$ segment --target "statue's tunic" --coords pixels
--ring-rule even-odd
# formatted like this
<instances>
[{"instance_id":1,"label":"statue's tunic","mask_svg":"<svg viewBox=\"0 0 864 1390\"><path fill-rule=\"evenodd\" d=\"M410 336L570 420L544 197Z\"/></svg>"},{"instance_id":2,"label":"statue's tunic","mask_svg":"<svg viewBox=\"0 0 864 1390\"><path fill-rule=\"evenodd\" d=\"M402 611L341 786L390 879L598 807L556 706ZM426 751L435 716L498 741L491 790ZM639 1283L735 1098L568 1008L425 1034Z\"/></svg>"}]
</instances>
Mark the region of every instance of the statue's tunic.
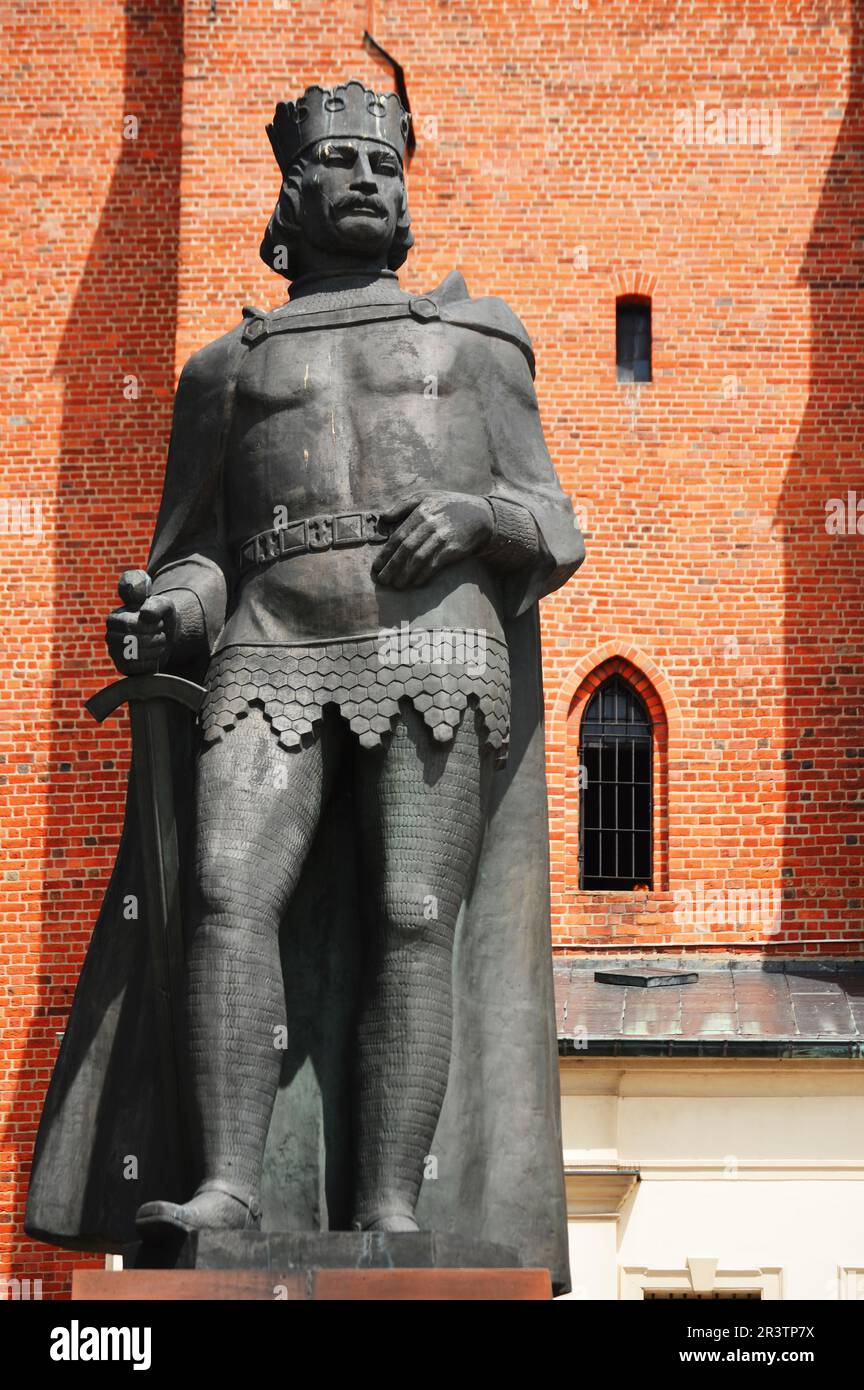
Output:
<instances>
[{"instance_id":1,"label":"statue's tunic","mask_svg":"<svg viewBox=\"0 0 864 1390\"><path fill-rule=\"evenodd\" d=\"M475 555L442 569L420 588L392 589L376 582L370 568L384 535L379 513L408 495L445 491L492 497L498 492L501 425L495 395L503 358L525 377L530 349L517 321L502 304L490 333L439 320L435 295L412 300L388 272L373 281L338 290L299 287L286 307L268 315L246 310L246 322L228 338L226 381L205 380L204 424L217 405L218 457L210 457L204 497L192 498L192 514L168 552L150 558L157 593L190 589L201 604L213 654L201 718L205 744L220 740L256 705L283 746L292 749L312 735L328 703L336 706L364 746L377 746L398 717L400 701L410 699L437 740L448 741L469 703L479 711L478 728L502 761L508 742L510 693L501 573L541 558L542 534L522 499L501 495L494 510L504 541L494 562ZM380 658L387 632L407 628L448 635L445 660L403 659ZM206 369L217 343L192 360L185 372L194 382ZM172 438L173 472L186 461ZM172 464L170 456L163 507L170 501Z\"/></svg>"}]
</instances>

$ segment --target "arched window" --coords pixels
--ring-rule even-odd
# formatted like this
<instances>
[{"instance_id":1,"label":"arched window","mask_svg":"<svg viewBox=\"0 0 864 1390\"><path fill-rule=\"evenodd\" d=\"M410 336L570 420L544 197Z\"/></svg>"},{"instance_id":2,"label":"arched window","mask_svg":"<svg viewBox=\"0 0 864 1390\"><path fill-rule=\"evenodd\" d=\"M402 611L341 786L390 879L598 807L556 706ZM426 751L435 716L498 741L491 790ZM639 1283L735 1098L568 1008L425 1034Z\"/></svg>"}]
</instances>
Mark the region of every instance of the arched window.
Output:
<instances>
[{"instance_id":1,"label":"arched window","mask_svg":"<svg viewBox=\"0 0 864 1390\"><path fill-rule=\"evenodd\" d=\"M584 712L580 736L581 794L580 841L580 887L589 890L632 890L638 886L652 887L652 724L646 708L636 691L618 675L612 675L595 691Z\"/></svg>"}]
</instances>

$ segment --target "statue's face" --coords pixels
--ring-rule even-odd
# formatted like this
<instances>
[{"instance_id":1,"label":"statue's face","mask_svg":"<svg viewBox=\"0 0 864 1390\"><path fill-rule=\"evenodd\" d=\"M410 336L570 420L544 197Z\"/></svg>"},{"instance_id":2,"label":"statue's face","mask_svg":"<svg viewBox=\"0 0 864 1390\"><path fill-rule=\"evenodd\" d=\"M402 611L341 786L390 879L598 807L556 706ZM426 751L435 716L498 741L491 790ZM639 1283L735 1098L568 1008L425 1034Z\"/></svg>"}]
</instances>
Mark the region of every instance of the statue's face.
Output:
<instances>
[{"instance_id":1,"label":"statue's face","mask_svg":"<svg viewBox=\"0 0 864 1390\"><path fill-rule=\"evenodd\" d=\"M394 237L403 201L403 182L400 161L390 146L368 139L336 137L319 144L306 164L301 181L300 221L305 238L313 244L341 252L371 258L386 253Z\"/></svg>"}]
</instances>

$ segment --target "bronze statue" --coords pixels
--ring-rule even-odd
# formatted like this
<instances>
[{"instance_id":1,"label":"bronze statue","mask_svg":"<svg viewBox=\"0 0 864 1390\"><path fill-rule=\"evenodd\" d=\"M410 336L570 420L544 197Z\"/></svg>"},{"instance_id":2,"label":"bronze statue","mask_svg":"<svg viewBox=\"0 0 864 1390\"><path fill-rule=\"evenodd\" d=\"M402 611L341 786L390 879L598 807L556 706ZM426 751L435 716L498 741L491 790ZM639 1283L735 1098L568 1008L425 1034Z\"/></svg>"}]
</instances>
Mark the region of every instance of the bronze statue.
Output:
<instances>
[{"instance_id":1,"label":"bronze statue","mask_svg":"<svg viewBox=\"0 0 864 1390\"><path fill-rule=\"evenodd\" d=\"M110 700L161 701L163 772L136 760L123 843L84 968L42 1119L28 1204L28 1230L55 1243L115 1248L138 1234L151 1243L190 1231L259 1228L271 1229L444 1230L505 1242L566 1284L566 1250L548 923L548 885L537 599L565 582L582 560L581 538L545 447L532 383L534 358L524 327L501 299L472 299L457 271L426 295L409 296L395 276L412 243L402 162L409 120L398 99L351 82L279 105L268 132L284 181L260 253L291 284L288 302L270 313L246 308L241 324L188 361L178 386L165 486L146 578L129 576L107 628L110 654L131 683ZM178 692L204 685L197 724L180 704L167 711L169 672ZM177 831L166 852L158 800L169 784ZM140 892L149 922L122 916L120 905Z\"/></svg>"}]
</instances>

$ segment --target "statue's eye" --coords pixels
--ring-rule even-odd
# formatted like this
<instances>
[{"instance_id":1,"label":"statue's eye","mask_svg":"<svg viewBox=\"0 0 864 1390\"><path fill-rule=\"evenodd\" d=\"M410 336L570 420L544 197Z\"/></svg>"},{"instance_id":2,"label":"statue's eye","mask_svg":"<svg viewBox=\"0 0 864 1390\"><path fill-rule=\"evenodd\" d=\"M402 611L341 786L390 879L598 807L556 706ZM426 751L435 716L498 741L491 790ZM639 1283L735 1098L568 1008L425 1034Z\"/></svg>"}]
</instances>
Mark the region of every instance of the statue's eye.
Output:
<instances>
[{"instance_id":1,"label":"statue's eye","mask_svg":"<svg viewBox=\"0 0 864 1390\"><path fill-rule=\"evenodd\" d=\"M324 164L345 167L349 167L356 161L356 152L352 149L342 146L337 146L326 144L319 149L318 158Z\"/></svg>"}]
</instances>

